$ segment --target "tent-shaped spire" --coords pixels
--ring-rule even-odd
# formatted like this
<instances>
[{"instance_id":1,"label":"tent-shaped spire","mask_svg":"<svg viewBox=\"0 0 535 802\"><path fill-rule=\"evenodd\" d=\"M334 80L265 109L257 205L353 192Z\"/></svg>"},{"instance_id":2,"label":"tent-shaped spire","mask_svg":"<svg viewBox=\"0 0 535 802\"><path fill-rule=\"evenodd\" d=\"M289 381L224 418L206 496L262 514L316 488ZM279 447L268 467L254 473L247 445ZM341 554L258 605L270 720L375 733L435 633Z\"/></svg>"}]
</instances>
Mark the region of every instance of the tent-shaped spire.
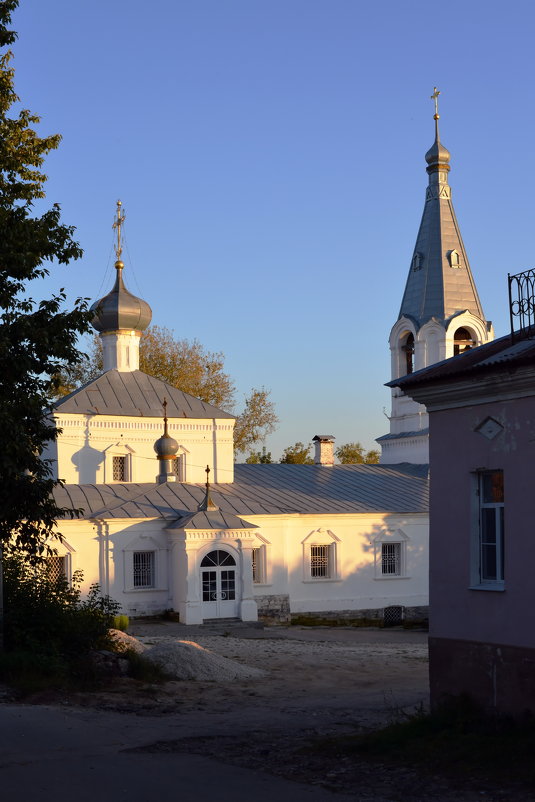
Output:
<instances>
[{"instance_id":1,"label":"tent-shaped spire","mask_svg":"<svg viewBox=\"0 0 535 802\"><path fill-rule=\"evenodd\" d=\"M444 322L457 312L468 311L484 321L484 315L473 278L451 198L451 189L448 183L450 153L440 142L438 122L439 118L437 101L439 93L436 89L432 97L435 101L435 142L425 156L428 165L429 183L426 192L425 205L398 319L404 317L412 318L418 329L433 317Z\"/></svg>"}]
</instances>

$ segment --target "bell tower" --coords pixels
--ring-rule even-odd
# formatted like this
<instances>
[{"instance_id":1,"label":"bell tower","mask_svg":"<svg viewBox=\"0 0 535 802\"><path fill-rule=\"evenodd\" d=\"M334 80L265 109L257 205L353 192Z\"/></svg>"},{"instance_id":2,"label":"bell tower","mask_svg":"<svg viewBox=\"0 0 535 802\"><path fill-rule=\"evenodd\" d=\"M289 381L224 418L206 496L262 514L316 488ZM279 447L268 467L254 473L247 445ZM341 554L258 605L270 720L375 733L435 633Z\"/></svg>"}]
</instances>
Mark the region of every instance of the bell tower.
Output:
<instances>
[{"instance_id":1,"label":"bell tower","mask_svg":"<svg viewBox=\"0 0 535 802\"><path fill-rule=\"evenodd\" d=\"M396 379L494 339L492 324L485 319L452 203L448 174L450 170L450 153L441 143L439 133L438 98L440 94L436 87L431 98L434 102L435 141L425 156L429 181L426 191L424 208L398 318L390 333L391 379ZM393 388L389 433L376 439L382 450L380 462L386 464L406 462L425 463L429 462L428 432L428 417L425 407L406 396L397 388Z\"/></svg>"}]
</instances>

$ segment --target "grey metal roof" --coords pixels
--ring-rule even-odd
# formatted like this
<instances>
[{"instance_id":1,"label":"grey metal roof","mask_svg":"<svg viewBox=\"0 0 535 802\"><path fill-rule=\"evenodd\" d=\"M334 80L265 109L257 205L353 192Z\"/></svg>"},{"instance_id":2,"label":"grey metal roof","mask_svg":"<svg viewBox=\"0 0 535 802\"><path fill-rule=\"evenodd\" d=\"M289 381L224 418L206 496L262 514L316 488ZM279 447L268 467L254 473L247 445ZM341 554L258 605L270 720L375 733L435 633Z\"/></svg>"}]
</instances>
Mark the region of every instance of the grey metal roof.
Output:
<instances>
[{"instance_id":1,"label":"grey metal roof","mask_svg":"<svg viewBox=\"0 0 535 802\"><path fill-rule=\"evenodd\" d=\"M252 529L258 527L254 524L248 523L234 514L216 509L211 511L201 511L181 517L175 524L181 528L188 529Z\"/></svg>"},{"instance_id":2,"label":"grey metal roof","mask_svg":"<svg viewBox=\"0 0 535 802\"><path fill-rule=\"evenodd\" d=\"M404 463L397 465L337 465L333 466L272 464L268 465L235 465L235 481L230 484L214 484L210 486L211 496L223 515L230 514L240 516L275 514L337 514L382 512L399 513L426 513L428 509L428 466ZM205 497L205 485L175 483L158 484L66 485L55 489L55 499L60 507L84 508L84 518L163 518L171 521L198 512L199 505Z\"/></svg>"},{"instance_id":3,"label":"grey metal roof","mask_svg":"<svg viewBox=\"0 0 535 802\"><path fill-rule=\"evenodd\" d=\"M387 386L398 386L410 393L410 387L434 381L440 381L446 378L463 380L473 372L480 374L492 372L500 367L510 369L517 365L528 364L533 364L535 357L535 340L527 338L520 339L512 344L510 334L472 349L465 351L458 355L434 364L406 376L389 382Z\"/></svg>"},{"instance_id":4,"label":"grey metal roof","mask_svg":"<svg viewBox=\"0 0 535 802\"><path fill-rule=\"evenodd\" d=\"M140 371L124 372L116 370L109 370L94 380L84 385L55 403L54 408L63 413L95 414L120 416L163 417L162 403L165 397L168 401L167 414L168 418L218 419L225 418L232 419L232 415L194 397L162 381Z\"/></svg>"},{"instance_id":5,"label":"grey metal roof","mask_svg":"<svg viewBox=\"0 0 535 802\"><path fill-rule=\"evenodd\" d=\"M449 161L449 152L439 143L438 128L435 143L426 156L436 158L429 168L429 185L426 192L426 200L399 315L415 319L418 328L434 317L443 322L457 312L468 311L484 321L484 316L451 199L451 191L447 179L448 164L438 165L438 154L442 154L445 162ZM458 252L460 259L460 267L451 267L447 255L454 250ZM414 262L417 253L420 258L420 265Z\"/></svg>"},{"instance_id":6,"label":"grey metal roof","mask_svg":"<svg viewBox=\"0 0 535 802\"><path fill-rule=\"evenodd\" d=\"M421 436L429 436L429 428L427 427L420 430L396 433L390 433L376 438L376 442L379 442L391 440L398 440L406 438L411 438Z\"/></svg>"}]
</instances>

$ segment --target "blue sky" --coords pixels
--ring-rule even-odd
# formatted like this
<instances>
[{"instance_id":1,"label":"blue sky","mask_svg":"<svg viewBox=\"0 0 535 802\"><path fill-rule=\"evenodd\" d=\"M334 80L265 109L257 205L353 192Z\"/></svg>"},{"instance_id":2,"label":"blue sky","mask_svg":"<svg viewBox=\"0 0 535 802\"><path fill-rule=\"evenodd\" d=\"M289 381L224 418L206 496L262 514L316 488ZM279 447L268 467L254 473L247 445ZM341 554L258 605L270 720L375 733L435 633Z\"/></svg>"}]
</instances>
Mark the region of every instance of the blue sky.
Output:
<instances>
[{"instance_id":1,"label":"blue sky","mask_svg":"<svg viewBox=\"0 0 535 802\"><path fill-rule=\"evenodd\" d=\"M40 293L65 287L70 297L97 298L112 283L112 224L116 200L121 197L127 216L126 286L152 304L154 323L172 328L178 338L197 338L210 350L223 350L241 400L251 387L270 387L281 423L267 444L277 459L285 446L320 433L335 434L338 444L359 439L368 449L389 427L382 408L390 406L388 334L397 317L421 215L427 178L423 156L433 142L433 85L440 87L441 139L451 153L453 200L484 309L500 336L508 331L506 275L534 265L531 154L534 127L532 34L535 13L530 3L451 2L445 5L390 0L373 4L347 0L161 0L151 2L107 0L23 0L14 17L16 86L23 105L42 117L41 133L62 133L64 142L47 160L47 203L60 202L65 222L75 225L84 260L55 270Z\"/></svg>"}]
</instances>

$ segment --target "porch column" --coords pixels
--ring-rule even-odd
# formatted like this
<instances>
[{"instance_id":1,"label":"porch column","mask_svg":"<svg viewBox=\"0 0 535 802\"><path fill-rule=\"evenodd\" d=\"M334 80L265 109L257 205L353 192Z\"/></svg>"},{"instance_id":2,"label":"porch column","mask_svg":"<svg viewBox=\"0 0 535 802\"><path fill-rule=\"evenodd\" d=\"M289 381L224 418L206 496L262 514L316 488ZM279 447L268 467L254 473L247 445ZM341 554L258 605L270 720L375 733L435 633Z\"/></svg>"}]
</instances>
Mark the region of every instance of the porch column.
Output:
<instances>
[{"instance_id":1,"label":"porch column","mask_svg":"<svg viewBox=\"0 0 535 802\"><path fill-rule=\"evenodd\" d=\"M237 542L241 557L241 574L242 594L240 606L240 617L242 621L258 621L258 614L257 604L254 599L253 588L252 557L252 545L250 541L238 540Z\"/></svg>"}]
</instances>

